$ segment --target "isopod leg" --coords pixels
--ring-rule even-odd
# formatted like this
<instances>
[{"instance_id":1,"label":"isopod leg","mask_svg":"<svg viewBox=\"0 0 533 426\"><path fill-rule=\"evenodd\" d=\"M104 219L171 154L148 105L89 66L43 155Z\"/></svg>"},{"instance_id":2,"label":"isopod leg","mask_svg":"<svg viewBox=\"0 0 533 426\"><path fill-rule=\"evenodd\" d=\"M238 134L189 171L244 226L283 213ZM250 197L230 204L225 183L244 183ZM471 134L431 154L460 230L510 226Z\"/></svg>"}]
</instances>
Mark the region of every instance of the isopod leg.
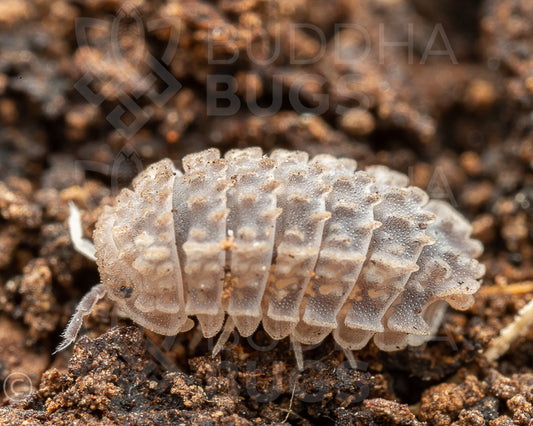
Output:
<instances>
[{"instance_id":1,"label":"isopod leg","mask_svg":"<svg viewBox=\"0 0 533 426\"><path fill-rule=\"evenodd\" d=\"M346 358L351 368L356 369L358 368L357 362L351 350L347 348L342 348Z\"/></svg>"},{"instance_id":2,"label":"isopod leg","mask_svg":"<svg viewBox=\"0 0 533 426\"><path fill-rule=\"evenodd\" d=\"M223 330L213 350L212 355L214 357L221 351L229 338L229 337L234 330L235 326L234 322L231 317L232 316L228 316Z\"/></svg>"},{"instance_id":3,"label":"isopod leg","mask_svg":"<svg viewBox=\"0 0 533 426\"><path fill-rule=\"evenodd\" d=\"M55 350L54 354L67 348L76 338L83 323L83 318L89 314L98 301L104 297L106 293L106 289L102 283L94 286L82 299L78 305L65 330L62 334L63 340Z\"/></svg>"},{"instance_id":4,"label":"isopod leg","mask_svg":"<svg viewBox=\"0 0 533 426\"><path fill-rule=\"evenodd\" d=\"M297 340L291 335L291 343L295 356L297 367L299 371L303 371L304 367L304 363L303 354L302 350L301 343Z\"/></svg>"},{"instance_id":5,"label":"isopod leg","mask_svg":"<svg viewBox=\"0 0 533 426\"><path fill-rule=\"evenodd\" d=\"M80 212L79 210L73 202L69 201L69 207L70 215L69 213L68 223L70 238L75 249L78 252L86 257L91 260L96 261L95 252L95 248L91 241L83 238L82 226Z\"/></svg>"},{"instance_id":6,"label":"isopod leg","mask_svg":"<svg viewBox=\"0 0 533 426\"><path fill-rule=\"evenodd\" d=\"M189 341L188 345L188 349L190 353L195 353L196 349L202 340L203 339L203 335L201 330L200 327L196 327Z\"/></svg>"}]
</instances>

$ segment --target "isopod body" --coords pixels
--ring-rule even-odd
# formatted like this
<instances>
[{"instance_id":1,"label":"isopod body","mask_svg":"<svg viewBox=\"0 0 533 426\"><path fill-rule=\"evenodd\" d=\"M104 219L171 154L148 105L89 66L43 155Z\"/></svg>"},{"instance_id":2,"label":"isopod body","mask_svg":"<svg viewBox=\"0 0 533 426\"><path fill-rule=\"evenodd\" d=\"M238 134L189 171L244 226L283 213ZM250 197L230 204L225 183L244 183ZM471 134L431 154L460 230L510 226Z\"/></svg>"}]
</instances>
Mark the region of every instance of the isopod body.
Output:
<instances>
[{"instance_id":1,"label":"isopod body","mask_svg":"<svg viewBox=\"0 0 533 426\"><path fill-rule=\"evenodd\" d=\"M273 339L288 337L299 344L317 344L330 333L342 348L353 350L363 348L372 337L379 348L387 351L423 343L433 336L443 317L447 304L458 309L467 309L473 302L473 295L479 288L484 268L476 259L482 252L481 242L470 238L471 225L445 201L430 200L422 189L408 185L408 177L383 166L373 166L357 172L355 160L319 155L309 160L307 152L276 150L266 157L259 148L228 151L222 159L216 148L183 157L183 173L168 158L153 164L133 180L133 190L122 189L113 206L106 206L97 223L94 235L95 254L103 285L98 298L105 292L135 322L157 333L171 335L191 329L195 315L205 337L212 337L222 330L226 316L226 329L236 327L242 336L250 336L261 323Z\"/></svg>"}]
</instances>

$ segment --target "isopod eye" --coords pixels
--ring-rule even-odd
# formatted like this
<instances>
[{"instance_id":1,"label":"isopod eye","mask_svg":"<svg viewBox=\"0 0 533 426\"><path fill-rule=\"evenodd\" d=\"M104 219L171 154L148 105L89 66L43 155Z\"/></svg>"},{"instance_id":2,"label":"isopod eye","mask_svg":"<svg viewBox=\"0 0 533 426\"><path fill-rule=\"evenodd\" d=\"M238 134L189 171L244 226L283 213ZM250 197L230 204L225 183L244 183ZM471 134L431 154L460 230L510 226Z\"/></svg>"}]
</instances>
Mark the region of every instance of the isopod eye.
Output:
<instances>
[{"instance_id":1,"label":"isopod eye","mask_svg":"<svg viewBox=\"0 0 533 426\"><path fill-rule=\"evenodd\" d=\"M119 291L122 297L123 297L126 299L130 298L132 294L133 290L133 288L128 286L121 286Z\"/></svg>"}]
</instances>

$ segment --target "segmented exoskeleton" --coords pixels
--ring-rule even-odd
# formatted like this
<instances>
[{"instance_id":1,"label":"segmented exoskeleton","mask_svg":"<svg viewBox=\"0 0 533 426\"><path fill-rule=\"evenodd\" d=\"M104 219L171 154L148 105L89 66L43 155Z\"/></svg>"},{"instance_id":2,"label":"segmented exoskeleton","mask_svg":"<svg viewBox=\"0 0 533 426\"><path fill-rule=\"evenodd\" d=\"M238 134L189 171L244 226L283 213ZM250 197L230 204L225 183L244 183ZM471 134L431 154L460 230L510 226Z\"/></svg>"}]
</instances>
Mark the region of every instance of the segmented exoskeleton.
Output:
<instances>
[{"instance_id":1,"label":"segmented exoskeleton","mask_svg":"<svg viewBox=\"0 0 533 426\"><path fill-rule=\"evenodd\" d=\"M75 339L83 318L105 293L135 322L157 333L171 335L189 330L194 324L190 317L196 316L205 337L213 337L224 328L214 352L218 352L234 327L244 336L252 335L260 323L273 339L292 338L299 366L303 365L300 344L317 344L330 333L343 349L352 350L363 348L372 337L379 348L388 351L421 344L433 336L441 321L447 304L457 309L467 309L473 302L473 295L479 288L484 267L474 259L482 253L482 243L470 238L471 225L445 201L430 200L422 189L408 185L408 177L380 165L357 171L355 160L319 155L310 160L306 152L277 150L265 157L259 147L228 151L222 159L216 148L184 157L182 173L168 158L153 164L133 180L133 190L123 189L117 197L114 205L105 207L94 232L94 248L82 238L75 210L71 219L73 241L80 252L96 258L102 281L83 299L65 333L60 350Z\"/></svg>"}]
</instances>

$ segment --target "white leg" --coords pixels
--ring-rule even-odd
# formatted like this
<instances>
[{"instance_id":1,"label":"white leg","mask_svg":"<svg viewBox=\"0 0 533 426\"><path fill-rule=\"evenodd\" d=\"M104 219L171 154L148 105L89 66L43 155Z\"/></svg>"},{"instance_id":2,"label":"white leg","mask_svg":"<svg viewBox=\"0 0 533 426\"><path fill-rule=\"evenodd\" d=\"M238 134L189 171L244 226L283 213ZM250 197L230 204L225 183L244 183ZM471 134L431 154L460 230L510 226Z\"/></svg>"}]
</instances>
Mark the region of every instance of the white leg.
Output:
<instances>
[{"instance_id":1,"label":"white leg","mask_svg":"<svg viewBox=\"0 0 533 426\"><path fill-rule=\"evenodd\" d=\"M343 351L347 360L349 364L352 369L357 369L357 361L356 361L352 351L350 349L344 348L343 347Z\"/></svg>"},{"instance_id":2,"label":"white leg","mask_svg":"<svg viewBox=\"0 0 533 426\"><path fill-rule=\"evenodd\" d=\"M302 349L301 344L297 339L292 337L292 334L291 336L291 342L295 357L298 371L300 371L300 372L304 370L304 364L303 353Z\"/></svg>"},{"instance_id":3,"label":"white leg","mask_svg":"<svg viewBox=\"0 0 533 426\"><path fill-rule=\"evenodd\" d=\"M188 344L188 349L189 353L193 353L197 350L196 349L202 340L203 339L203 335L201 331L199 326L197 326L194 330L194 331Z\"/></svg>"},{"instance_id":4,"label":"white leg","mask_svg":"<svg viewBox=\"0 0 533 426\"><path fill-rule=\"evenodd\" d=\"M69 206L70 214L68 219L68 223L70 235L70 238L75 250L86 257L91 260L96 261L95 252L94 246L90 240L83 238L82 226L80 212L76 205L71 201L68 202Z\"/></svg>"},{"instance_id":5,"label":"white leg","mask_svg":"<svg viewBox=\"0 0 533 426\"><path fill-rule=\"evenodd\" d=\"M76 338L83 323L83 318L89 314L96 303L105 296L106 290L103 284L98 284L93 287L82 299L78 305L65 330L62 335L63 340L54 353L54 354L63 350L71 344Z\"/></svg>"},{"instance_id":6,"label":"white leg","mask_svg":"<svg viewBox=\"0 0 533 426\"><path fill-rule=\"evenodd\" d=\"M214 357L221 351L229 338L234 329L235 326L231 316L228 316L225 325L221 334L213 350L212 355Z\"/></svg>"}]
</instances>

